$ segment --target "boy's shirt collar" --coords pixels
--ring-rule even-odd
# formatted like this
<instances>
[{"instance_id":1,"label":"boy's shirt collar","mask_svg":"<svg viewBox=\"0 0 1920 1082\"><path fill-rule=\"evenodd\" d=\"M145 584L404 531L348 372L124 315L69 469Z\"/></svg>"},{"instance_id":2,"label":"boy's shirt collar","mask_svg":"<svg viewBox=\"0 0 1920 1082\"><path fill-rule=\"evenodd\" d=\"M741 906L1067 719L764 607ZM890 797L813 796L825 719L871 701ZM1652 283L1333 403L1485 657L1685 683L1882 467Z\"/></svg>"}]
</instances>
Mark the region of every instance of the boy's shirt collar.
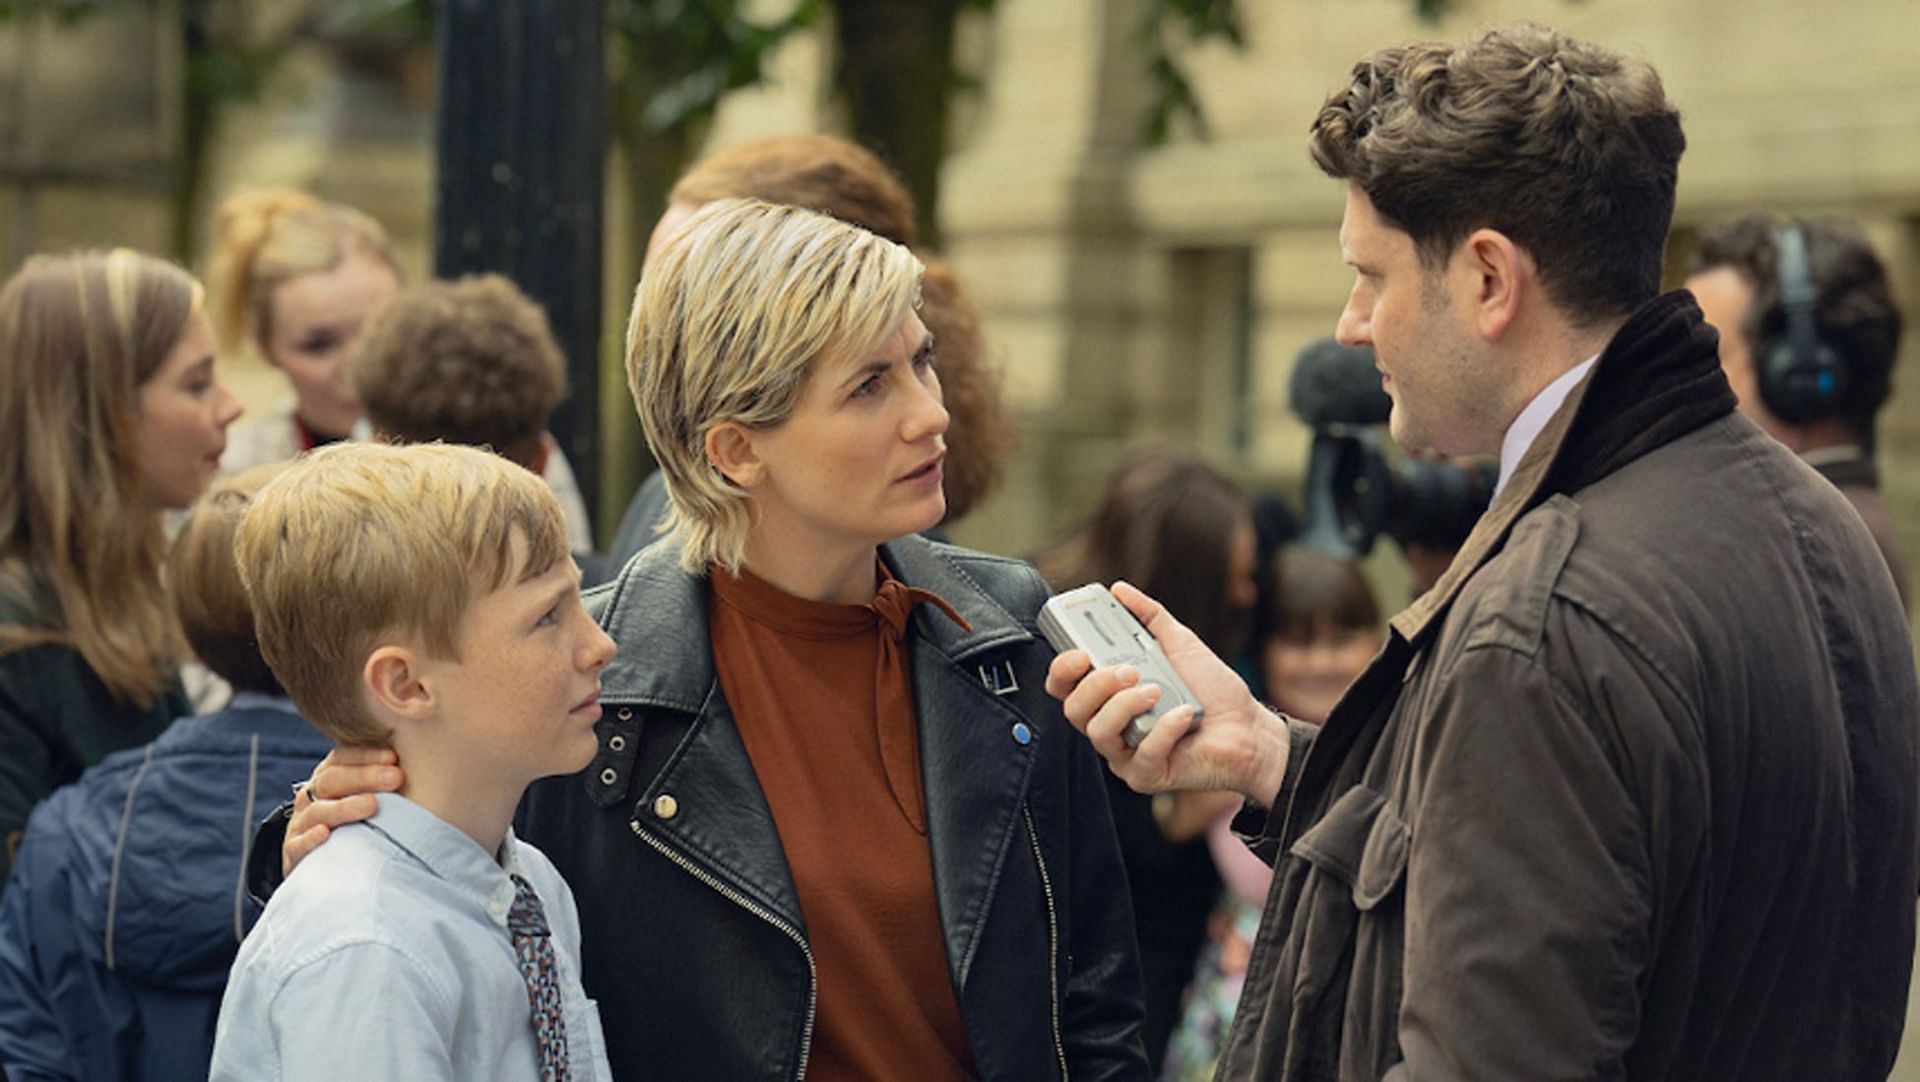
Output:
<instances>
[{"instance_id":1,"label":"boy's shirt collar","mask_svg":"<svg viewBox=\"0 0 1920 1082\"><path fill-rule=\"evenodd\" d=\"M503 840L500 860L490 855L470 837L411 800L394 793L378 793L378 810L365 824L381 833L435 876L461 891L487 912L504 931L515 893L511 875L526 876L519 859L517 840L510 826Z\"/></svg>"}]
</instances>

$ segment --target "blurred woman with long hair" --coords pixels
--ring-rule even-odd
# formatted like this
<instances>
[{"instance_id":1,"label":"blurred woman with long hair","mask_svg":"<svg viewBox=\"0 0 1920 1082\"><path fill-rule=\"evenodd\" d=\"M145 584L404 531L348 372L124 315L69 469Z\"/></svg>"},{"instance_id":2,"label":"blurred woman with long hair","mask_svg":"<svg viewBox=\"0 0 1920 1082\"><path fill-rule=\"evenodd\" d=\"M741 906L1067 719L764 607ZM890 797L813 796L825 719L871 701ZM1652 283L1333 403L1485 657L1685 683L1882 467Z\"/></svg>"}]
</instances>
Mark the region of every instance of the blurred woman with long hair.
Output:
<instances>
[{"instance_id":1,"label":"blurred woman with long hair","mask_svg":"<svg viewBox=\"0 0 1920 1082\"><path fill-rule=\"evenodd\" d=\"M162 581L165 512L188 507L213 479L240 404L216 376L214 338L197 281L173 264L123 249L31 258L0 290L0 833L7 841L3 873L34 803L110 752L150 741L187 707L176 676L185 648Z\"/></svg>"}]
</instances>

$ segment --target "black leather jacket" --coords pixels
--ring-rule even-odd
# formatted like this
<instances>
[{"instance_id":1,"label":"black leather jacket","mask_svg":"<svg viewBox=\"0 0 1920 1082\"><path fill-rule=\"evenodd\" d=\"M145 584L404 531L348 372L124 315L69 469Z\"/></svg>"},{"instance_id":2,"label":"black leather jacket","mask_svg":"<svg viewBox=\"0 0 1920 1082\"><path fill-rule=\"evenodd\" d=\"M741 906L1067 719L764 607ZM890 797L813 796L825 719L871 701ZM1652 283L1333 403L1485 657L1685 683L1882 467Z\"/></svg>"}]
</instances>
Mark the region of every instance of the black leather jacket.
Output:
<instances>
[{"instance_id":1,"label":"black leather jacket","mask_svg":"<svg viewBox=\"0 0 1920 1082\"><path fill-rule=\"evenodd\" d=\"M588 608L621 646L603 677L600 753L584 773L537 782L521 805L515 829L552 859L575 890L582 925L585 987L598 1001L615 1076L696 1081L803 1078L816 1008L813 956L778 834L713 670L706 619L707 580L681 571L671 543L644 550L609 583L588 593ZM1141 996L1128 893L1096 757L1042 689L1051 652L1032 625L1047 588L1026 564L908 537L883 547L883 557L900 580L938 593L968 621L972 631L917 611L908 631L933 871L952 978L979 1074L985 1079L1146 1079L1150 1074L1140 1046Z\"/></svg>"}]
</instances>

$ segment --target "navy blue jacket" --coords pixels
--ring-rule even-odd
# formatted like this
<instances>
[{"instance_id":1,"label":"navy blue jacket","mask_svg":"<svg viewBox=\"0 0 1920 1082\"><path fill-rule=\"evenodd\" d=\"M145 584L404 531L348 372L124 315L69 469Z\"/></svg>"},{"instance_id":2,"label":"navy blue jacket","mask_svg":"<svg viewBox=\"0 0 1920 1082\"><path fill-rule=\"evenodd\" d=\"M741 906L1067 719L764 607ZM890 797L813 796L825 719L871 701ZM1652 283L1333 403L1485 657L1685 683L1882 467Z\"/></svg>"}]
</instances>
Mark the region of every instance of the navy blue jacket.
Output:
<instances>
[{"instance_id":1,"label":"navy blue jacket","mask_svg":"<svg viewBox=\"0 0 1920 1082\"><path fill-rule=\"evenodd\" d=\"M255 823L330 749L330 743L279 701L250 697L256 704L178 721L150 745L113 754L37 806L0 905L0 1065L11 1082L47 1079L175 1079L206 1078L219 1002L239 943L260 912L243 888L242 868Z\"/></svg>"}]
</instances>

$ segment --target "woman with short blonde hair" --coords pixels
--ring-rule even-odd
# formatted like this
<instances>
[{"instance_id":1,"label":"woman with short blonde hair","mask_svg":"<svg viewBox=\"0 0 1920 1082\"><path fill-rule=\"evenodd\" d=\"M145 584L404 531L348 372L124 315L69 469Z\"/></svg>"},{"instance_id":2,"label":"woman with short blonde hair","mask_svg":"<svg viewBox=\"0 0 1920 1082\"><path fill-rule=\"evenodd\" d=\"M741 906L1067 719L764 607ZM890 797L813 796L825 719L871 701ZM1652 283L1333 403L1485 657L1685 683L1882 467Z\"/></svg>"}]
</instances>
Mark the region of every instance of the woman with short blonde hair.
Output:
<instances>
[{"instance_id":1,"label":"woman with short blonde hair","mask_svg":"<svg viewBox=\"0 0 1920 1082\"><path fill-rule=\"evenodd\" d=\"M648 243L649 260L703 204L723 198L750 198L817 211L908 247L924 266L917 314L939 343L943 404L950 415L943 466L944 518L929 534L935 538L991 496L1003 477L1004 461L1018 443L1018 427L1002 393L1002 372L988 358L977 309L956 270L938 255L917 246L913 201L904 184L877 155L856 143L832 135L809 133L763 137L732 145L699 161L676 182ZM666 510L663 473L649 476L631 500L609 552L615 568L655 539Z\"/></svg>"},{"instance_id":2,"label":"woman with short blonde hair","mask_svg":"<svg viewBox=\"0 0 1920 1082\"><path fill-rule=\"evenodd\" d=\"M519 828L558 862L581 894L589 989L612 1019L608 1044L615 1072L698 1079L744 1077L779 1062L826 1077L954 1079L1145 1078L1138 966L1122 867L1095 757L1043 691L1051 650L1032 628L1047 588L1028 565L923 539L943 515L944 410L935 343L917 314L921 264L906 247L816 212L745 199L708 202L655 255L638 290L627 343L630 386L671 497L670 540L637 555L593 605L621 651L603 678L603 753L583 777L537 783L522 808ZM649 917L635 921L627 905L646 898Z\"/></svg>"},{"instance_id":3,"label":"woman with short blonde hair","mask_svg":"<svg viewBox=\"0 0 1920 1082\"><path fill-rule=\"evenodd\" d=\"M863 355L879 346L916 308L921 265L906 248L812 212L743 199L710 203L688 221L682 242L664 248L637 291L628 332L628 375L645 433L665 476L670 498L667 532L679 538L683 567L701 573L711 562L738 571L752 527L749 492L723 475L707 446L709 432L723 424L758 430L778 425L791 415L812 368Z\"/></svg>"},{"instance_id":4,"label":"woman with short blonde hair","mask_svg":"<svg viewBox=\"0 0 1920 1082\"><path fill-rule=\"evenodd\" d=\"M1047 588L1028 565L927 540L919 534L942 518L946 417L932 339L915 310L920 264L905 247L818 213L750 200L721 200L702 207L650 262L631 320L628 367L636 404L673 499L672 539L643 550L587 602L620 651L602 677L601 751L583 774L536 782L522 802L515 829L549 855L576 890L586 960L582 980L600 1006L614 1076L714 1080L746 1078L1146 1079L1139 976L1126 883L1095 756L1043 689L1052 652L1033 626ZM341 756L314 777L333 798L391 768L368 756ZM349 809L330 800L292 822L292 856Z\"/></svg>"}]
</instances>

